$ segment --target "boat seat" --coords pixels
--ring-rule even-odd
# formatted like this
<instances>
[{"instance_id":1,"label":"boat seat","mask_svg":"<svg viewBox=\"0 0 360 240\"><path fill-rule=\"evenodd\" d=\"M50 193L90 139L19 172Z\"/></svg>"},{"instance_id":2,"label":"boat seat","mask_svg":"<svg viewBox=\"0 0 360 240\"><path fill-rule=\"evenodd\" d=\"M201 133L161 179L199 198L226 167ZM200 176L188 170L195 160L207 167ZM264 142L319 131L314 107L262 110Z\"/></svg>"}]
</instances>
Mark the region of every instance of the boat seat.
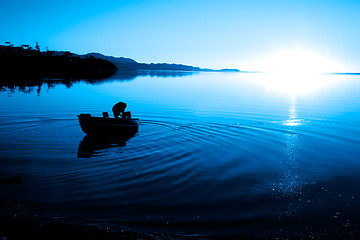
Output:
<instances>
[{"instance_id":1,"label":"boat seat","mask_svg":"<svg viewBox=\"0 0 360 240\"><path fill-rule=\"evenodd\" d=\"M109 116L108 112L103 112L102 114L103 118L109 118Z\"/></svg>"}]
</instances>

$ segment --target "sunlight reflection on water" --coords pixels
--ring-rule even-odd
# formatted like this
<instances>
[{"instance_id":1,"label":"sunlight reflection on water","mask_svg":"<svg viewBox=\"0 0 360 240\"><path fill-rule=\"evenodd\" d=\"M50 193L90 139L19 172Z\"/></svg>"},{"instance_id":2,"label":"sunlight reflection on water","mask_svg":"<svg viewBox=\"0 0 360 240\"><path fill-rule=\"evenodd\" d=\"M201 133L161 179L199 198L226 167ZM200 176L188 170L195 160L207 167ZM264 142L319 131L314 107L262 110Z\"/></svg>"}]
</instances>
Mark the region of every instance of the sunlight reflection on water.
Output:
<instances>
[{"instance_id":1,"label":"sunlight reflection on water","mask_svg":"<svg viewBox=\"0 0 360 240\"><path fill-rule=\"evenodd\" d=\"M280 73L269 73L261 74L258 81L265 86L267 91L273 91L281 93L289 94L290 96L294 96L304 94L310 94L314 92L321 91L331 88L347 79L344 76L340 75L327 74L321 73L299 73L293 74L278 72Z\"/></svg>"},{"instance_id":2,"label":"sunlight reflection on water","mask_svg":"<svg viewBox=\"0 0 360 240\"><path fill-rule=\"evenodd\" d=\"M294 95L292 98L292 103L289 110L289 119L284 121L284 125L287 126L300 126L303 122L303 120L301 119L297 119L296 108L296 98Z\"/></svg>"}]
</instances>

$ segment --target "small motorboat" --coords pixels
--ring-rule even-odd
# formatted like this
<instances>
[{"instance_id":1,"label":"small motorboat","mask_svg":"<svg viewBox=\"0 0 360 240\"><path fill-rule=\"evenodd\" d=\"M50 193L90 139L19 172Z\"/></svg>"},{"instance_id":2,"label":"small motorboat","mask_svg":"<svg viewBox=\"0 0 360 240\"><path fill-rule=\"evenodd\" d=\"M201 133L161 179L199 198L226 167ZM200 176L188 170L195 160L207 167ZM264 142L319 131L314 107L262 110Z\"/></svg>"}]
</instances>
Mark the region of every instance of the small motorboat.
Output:
<instances>
[{"instance_id":1,"label":"small motorboat","mask_svg":"<svg viewBox=\"0 0 360 240\"><path fill-rule=\"evenodd\" d=\"M91 114L82 114L78 115L79 120L82 131L87 134L98 135L111 135L126 134L138 131L138 120L140 119L134 118L109 118L108 113L103 113L103 117L92 117Z\"/></svg>"}]
</instances>

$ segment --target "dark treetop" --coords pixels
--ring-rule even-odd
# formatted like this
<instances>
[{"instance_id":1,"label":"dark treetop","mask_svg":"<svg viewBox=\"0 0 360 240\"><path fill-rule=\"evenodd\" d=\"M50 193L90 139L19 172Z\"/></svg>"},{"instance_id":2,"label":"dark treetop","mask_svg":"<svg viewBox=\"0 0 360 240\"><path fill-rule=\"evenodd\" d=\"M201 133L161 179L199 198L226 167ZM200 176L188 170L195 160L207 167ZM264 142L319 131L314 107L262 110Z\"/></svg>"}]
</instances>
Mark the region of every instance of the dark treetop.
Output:
<instances>
[{"instance_id":1,"label":"dark treetop","mask_svg":"<svg viewBox=\"0 0 360 240\"><path fill-rule=\"evenodd\" d=\"M18 78L37 79L45 78L60 79L78 78L87 79L96 79L109 77L117 71L116 65L106 60L92 57L83 58L76 56L69 52L65 52L60 55L52 51L41 52L37 44L34 50L26 45L19 47L0 45L0 60L1 64L0 79Z\"/></svg>"}]
</instances>

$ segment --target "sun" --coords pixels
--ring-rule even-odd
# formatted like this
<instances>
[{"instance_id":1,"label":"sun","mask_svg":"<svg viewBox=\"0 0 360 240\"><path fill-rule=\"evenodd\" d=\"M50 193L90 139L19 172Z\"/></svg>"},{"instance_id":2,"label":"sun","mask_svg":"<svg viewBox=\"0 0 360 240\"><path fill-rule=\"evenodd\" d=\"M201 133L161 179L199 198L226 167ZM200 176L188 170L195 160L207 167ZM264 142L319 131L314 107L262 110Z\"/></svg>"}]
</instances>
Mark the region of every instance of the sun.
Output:
<instances>
[{"instance_id":1,"label":"sun","mask_svg":"<svg viewBox=\"0 0 360 240\"><path fill-rule=\"evenodd\" d=\"M344 68L338 63L326 57L320 55L315 52L298 48L290 50L283 50L263 59L257 63L257 68L266 73L266 79L264 79L267 89L290 93L290 94L295 95L301 93L307 93L320 88L326 87L331 83L329 75L324 74L327 73L342 72Z\"/></svg>"},{"instance_id":2,"label":"sun","mask_svg":"<svg viewBox=\"0 0 360 240\"><path fill-rule=\"evenodd\" d=\"M282 50L263 60L262 61L262 66L260 66L264 72L273 73L279 73L277 72L286 73L297 74L302 73L306 74L321 73L326 73L337 72L343 68L337 63L326 57L320 55L315 52L298 48L290 50Z\"/></svg>"}]
</instances>

